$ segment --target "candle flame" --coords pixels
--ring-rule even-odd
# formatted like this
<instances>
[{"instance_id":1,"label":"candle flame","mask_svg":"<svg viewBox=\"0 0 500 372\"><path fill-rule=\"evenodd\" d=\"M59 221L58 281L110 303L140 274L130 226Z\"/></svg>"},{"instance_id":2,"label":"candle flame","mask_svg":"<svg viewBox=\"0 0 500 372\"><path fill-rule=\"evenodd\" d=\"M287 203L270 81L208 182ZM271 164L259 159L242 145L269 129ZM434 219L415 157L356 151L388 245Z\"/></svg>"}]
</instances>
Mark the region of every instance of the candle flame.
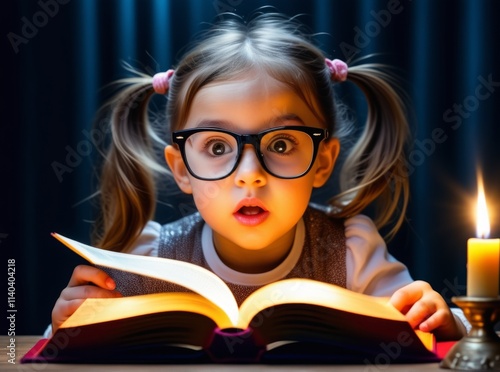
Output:
<instances>
[{"instance_id":1,"label":"candle flame","mask_svg":"<svg viewBox=\"0 0 500 372\"><path fill-rule=\"evenodd\" d=\"M488 238L490 233L490 225L488 211L487 207L483 181L481 176L479 174L478 181L478 196L476 210L476 233L478 238Z\"/></svg>"}]
</instances>

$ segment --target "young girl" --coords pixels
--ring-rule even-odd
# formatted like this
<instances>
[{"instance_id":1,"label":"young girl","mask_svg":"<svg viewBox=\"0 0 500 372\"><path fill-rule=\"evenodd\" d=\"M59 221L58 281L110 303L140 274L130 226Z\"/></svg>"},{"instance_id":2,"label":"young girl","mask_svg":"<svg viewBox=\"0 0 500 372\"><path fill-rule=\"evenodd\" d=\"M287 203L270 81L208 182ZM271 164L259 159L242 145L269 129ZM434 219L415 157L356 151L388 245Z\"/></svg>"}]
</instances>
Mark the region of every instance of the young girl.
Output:
<instances>
[{"instance_id":1,"label":"young girl","mask_svg":"<svg viewBox=\"0 0 500 372\"><path fill-rule=\"evenodd\" d=\"M299 25L278 15L260 15L247 24L235 21L223 21L208 32L205 39L186 54L174 71L127 80L129 85L112 103L111 127L112 141L103 166L101 182L102 224L96 245L106 249L189 261L211 270L228 284L240 302L260 286L288 277L304 277L336 284L357 292L378 296L390 296L390 302L403 313L415 328L434 332L439 340L458 339L466 333L464 325L450 310L442 297L425 282L412 280L405 266L390 255L377 229L397 217L392 234L402 225L408 197L408 182L404 175L404 146L409 132L403 103L377 65L365 65L348 68L342 61L327 59L299 30ZM150 220L154 217L157 174L165 169L155 161L155 144L164 143L148 120L148 103L155 92L168 98L166 117L162 124L170 126L172 142L164 149L166 161L177 184L184 193L192 194L198 213L163 226ZM85 298L128 295L170 288L151 288L147 281L129 283L94 267L83 265L77 267L53 309L52 326L54 330L78 308ZM349 134L348 125L335 99L334 86L347 80L357 85L368 101L368 115L365 128L347 156L340 173L340 193L332 197L327 207L320 208L310 205L311 190L324 186L331 175L343 141ZM360 213L373 203L378 203L379 214L374 222Z\"/></svg>"}]
</instances>

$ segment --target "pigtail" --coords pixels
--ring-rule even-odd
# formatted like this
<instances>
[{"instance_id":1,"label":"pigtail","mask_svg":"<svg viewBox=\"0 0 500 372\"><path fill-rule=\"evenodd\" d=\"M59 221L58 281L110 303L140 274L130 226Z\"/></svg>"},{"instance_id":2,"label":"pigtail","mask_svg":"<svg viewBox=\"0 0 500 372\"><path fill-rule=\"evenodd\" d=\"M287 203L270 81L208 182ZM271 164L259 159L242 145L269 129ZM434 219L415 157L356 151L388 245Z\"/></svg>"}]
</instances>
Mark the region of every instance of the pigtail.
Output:
<instances>
[{"instance_id":1,"label":"pigtail","mask_svg":"<svg viewBox=\"0 0 500 372\"><path fill-rule=\"evenodd\" d=\"M169 172L156 161L155 145L160 145L164 149L165 143L155 132L148 117L148 104L154 92L151 77L145 75L141 76L120 81L125 87L107 106L110 112L110 122L111 140L109 147L105 153L101 171L100 186L100 196L101 214L94 232L94 243L101 248L116 251L126 251L140 234L146 223L154 217L156 202L156 174Z\"/></svg>"},{"instance_id":2,"label":"pigtail","mask_svg":"<svg viewBox=\"0 0 500 372\"><path fill-rule=\"evenodd\" d=\"M393 87L392 80L390 76L380 70L380 66L373 64L368 64L349 68L348 79L359 87L365 95L368 105L368 113L365 127L360 137L346 159L340 174L340 188L342 192L330 200L332 206L338 211L337 215L341 217L350 217L361 212L375 201L376 213L374 221L378 228L393 222L393 228L387 233L387 238L393 237L403 222L406 209L408 203L409 185L404 155L405 147L409 134L408 124L404 104L399 93ZM392 216L397 216L394 222Z\"/></svg>"}]
</instances>

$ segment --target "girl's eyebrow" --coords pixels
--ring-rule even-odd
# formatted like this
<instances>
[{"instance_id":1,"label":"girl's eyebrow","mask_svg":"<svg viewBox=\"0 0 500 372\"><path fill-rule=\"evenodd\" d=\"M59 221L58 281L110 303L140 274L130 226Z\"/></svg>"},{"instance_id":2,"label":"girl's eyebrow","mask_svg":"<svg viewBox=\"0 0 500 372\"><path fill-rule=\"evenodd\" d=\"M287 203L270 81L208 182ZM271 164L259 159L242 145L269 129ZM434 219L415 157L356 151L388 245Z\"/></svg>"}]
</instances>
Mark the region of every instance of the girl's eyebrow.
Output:
<instances>
[{"instance_id":1,"label":"girl's eyebrow","mask_svg":"<svg viewBox=\"0 0 500 372\"><path fill-rule=\"evenodd\" d=\"M284 114L273 118L269 121L272 125L272 123L291 121L295 121L298 122L302 125L306 125L300 116L297 115L292 113L288 113L290 114Z\"/></svg>"},{"instance_id":2,"label":"girl's eyebrow","mask_svg":"<svg viewBox=\"0 0 500 372\"><path fill-rule=\"evenodd\" d=\"M228 130L233 130L238 129L236 124L232 122L227 120L207 119L203 119L196 124L195 128L207 127L210 128L220 128ZM275 126L283 124L289 121L294 121L299 123L299 125L306 125L302 119L298 115L294 114L286 114L275 117L273 117L266 121L266 123L262 126L266 128L271 128Z\"/></svg>"},{"instance_id":3,"label":"girl's eyebrow","mask_svg":"<svg viewBox=\"0 0 500 372\"><path fill-rule=\"evenodd\" d=\"M226 120L218 120L204 119L200 121L195 125L195 128L201 128L205 127L212 128L221 128L229 130L234 129L235 129L235 125L231 122Z\"/></svg>"}]
</instances>

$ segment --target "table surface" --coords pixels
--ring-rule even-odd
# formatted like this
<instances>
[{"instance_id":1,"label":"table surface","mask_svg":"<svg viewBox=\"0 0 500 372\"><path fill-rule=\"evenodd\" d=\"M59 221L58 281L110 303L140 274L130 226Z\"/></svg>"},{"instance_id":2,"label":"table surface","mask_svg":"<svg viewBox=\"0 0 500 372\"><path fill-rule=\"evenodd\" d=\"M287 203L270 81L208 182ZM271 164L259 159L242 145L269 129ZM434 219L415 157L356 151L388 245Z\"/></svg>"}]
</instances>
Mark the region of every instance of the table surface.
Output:
<instances>
[{"instance_id":1,"label":"table surface","mask_svg":"<svg viewBox=\"0 0 500 372\"><path fill-rule=\"evenodd\" d=\"M191 371L233 371L237 369L242 372L247 371L280 371L284 372L297 371L330 371L333 369L338 372L349 371L361 371L365 372L388 371L398 371L402 372L413 371L447 371L440 368L438 363L414 364L368 365L267 365L262 364L256 365L234 365L229 364L225 365L217 364L191 365L148 365L127 365L63 364L21 364L20 360L24 355L40 338L40 336L15 336L15 364L10 363L6 360L10 359L5 351L9 349L10 338L6 336L0 336L0 347L2 350L0 358L0 371L35 371L56 370L60 371L71 370L72 372L85 371L123 371L127 372L132 371Z\"/></svg>"}]
</instances>

